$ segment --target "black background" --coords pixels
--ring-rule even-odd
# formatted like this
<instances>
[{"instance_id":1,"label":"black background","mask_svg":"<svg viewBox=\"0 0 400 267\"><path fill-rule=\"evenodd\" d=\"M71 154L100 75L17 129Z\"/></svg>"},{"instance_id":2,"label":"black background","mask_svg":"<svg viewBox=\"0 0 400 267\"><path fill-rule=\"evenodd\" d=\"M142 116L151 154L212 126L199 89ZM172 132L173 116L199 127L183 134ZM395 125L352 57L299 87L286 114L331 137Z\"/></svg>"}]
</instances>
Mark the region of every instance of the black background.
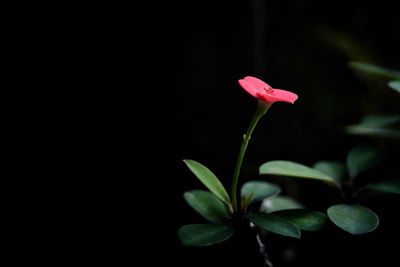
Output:
<instances>
[{"instance_id":1,"label":"black background","mask_svg":"<svg viewBox=\"0 0 400 267\"><path fill-rule=\"evenodd\" d=\"M249 266L262 266L254 239L250 237L239 237L212 247L196 248L183 247L177 238L177 230L184 224L205 222L185 202L182 195L186 190L204 188L183 163L181 159L194 159L208 166L228 188L241 140L255 109L256 101L239 87L237 80L247 75L259 77L275 87L289 90L299 94L296 104L276 103L256 128L245 158L240 182L257 178L258 166L266 161L278 159L291 160L310 165L320 159L345 161L347 150L360 143L378 143L387 147L387 161L380 167L374 168L366 179L377 179L395 172L396 153L399 147L397 140L368 138L346 135L342 127L358 122L362 116L371 113L398 113L400 98L395 92L369 85L348 67L349 60L369 61L391 68L400 69L398 5L394 0L369 3L362 1L330 2L310 1L215 1L147 2L118 7L99 13L82 34L82 38L90 40L93 33L97 40L86 47L95 86L86 117L79 122L82 129L88 129L79 140L85 146L77 157L88 160L80 164L86 167L83 194L87 200L79 212L83 218L77 247L72 253L102 262L137 264L143 257L145 264L192 266L242 264ZM388 265L396 260L394 245L398 236L398 196L387 196L368 200L364 203L380 216L381 224L375 232L361 236L352 236L332 226L320 233L305 233L302 240L271 236L268 246L276 266L337 266L346 264L370 266ZM313 183L281 182L287 193L295 195L307 205L323 211L332 200L327 189ZM295 251L293 260L285 262L282 255Z\"/></svg>"}]
</instances>

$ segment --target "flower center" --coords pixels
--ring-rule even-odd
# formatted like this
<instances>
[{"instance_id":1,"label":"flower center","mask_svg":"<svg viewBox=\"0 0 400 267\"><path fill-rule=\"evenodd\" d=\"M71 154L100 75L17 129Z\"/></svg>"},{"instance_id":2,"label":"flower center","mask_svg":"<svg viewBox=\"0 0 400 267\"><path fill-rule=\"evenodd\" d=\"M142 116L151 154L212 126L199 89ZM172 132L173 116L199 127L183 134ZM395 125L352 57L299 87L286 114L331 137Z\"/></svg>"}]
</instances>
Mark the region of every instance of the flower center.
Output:
<instances>
[{"instance_id":1,"label":"flower center","mask_svg":"<svg viewBox=\"0 0 400 267\"><path fill-rule=\"evenodd\" d=\"M265 88L263 88L266 93L273 93L273 89L271 87L267 88L263 87Z\"/></svg>"}]
</instances>

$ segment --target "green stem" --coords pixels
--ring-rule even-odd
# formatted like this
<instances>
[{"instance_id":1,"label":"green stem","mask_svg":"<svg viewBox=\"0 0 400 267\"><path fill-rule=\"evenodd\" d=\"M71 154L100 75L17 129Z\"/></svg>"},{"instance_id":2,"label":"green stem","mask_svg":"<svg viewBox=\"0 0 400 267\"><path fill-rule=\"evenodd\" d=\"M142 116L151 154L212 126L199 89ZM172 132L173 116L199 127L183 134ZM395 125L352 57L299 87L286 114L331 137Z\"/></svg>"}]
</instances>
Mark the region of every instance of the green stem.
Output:
<instances>
[{"instance_id":1,"label":"green stem","mask_svg":"<svg viewBox=\"0 0 400 267\"><path fill-rule=\"evenodd\" d=\"M232 186L232 190L231 195L233 207L234 211L238 211L237 196L237 185L240 172L242 163L249 141L254 130L259 120L267 111L271 105L271 104L264 102L263 102L259 100L258 102L257 109L253 117L249 127L246 132L247 133L243 136L243 140L242 142L237 160L233 177Z\"/></svg>"}]
</instances>

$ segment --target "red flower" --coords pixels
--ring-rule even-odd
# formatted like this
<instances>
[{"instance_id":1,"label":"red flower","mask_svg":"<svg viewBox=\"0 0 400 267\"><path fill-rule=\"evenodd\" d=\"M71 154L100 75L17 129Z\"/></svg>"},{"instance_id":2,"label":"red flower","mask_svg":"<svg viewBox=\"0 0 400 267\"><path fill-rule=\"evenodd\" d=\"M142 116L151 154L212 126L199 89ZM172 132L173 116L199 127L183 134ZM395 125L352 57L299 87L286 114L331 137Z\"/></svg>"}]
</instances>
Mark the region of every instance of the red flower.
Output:
<instances>
[{"instance_id":1,"label":"red flower","mask_svg":"<svg viewBox=\"0 0 400 267\"><path fill-rule=\"evenodd\" d=\"M263 101L271 104L275 102L284 102L293 103L299 98L296 94L285 90L277 89L273 88L263 81L257 78L249 76L247 76L243 79L239 79L239 83L242 87L244 89L250 94L255 97Z\"/></svg>"}]
</instances>

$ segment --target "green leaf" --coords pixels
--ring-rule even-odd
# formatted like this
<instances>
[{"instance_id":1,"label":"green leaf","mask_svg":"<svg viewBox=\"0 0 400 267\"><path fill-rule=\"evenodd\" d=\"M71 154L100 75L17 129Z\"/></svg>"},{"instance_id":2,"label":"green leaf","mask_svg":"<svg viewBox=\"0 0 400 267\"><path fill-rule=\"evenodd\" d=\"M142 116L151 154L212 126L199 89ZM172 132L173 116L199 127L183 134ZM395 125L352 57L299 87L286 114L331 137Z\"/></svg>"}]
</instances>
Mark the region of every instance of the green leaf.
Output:
<instances>
[{"instance_id":1,"label":"green leaf","mask_svg":"<svg viewBox=\"0 0 400 267\"><path fill-rule=\"evenodd\" d=\"M260 201L266 198L276 195L280 193L280 188L279 186L275 184L262 181L249 181L244 184L241 189L241 194L242 198L244 198L248 195L252 193L253 193L253 195L249 204L253 202Z\"/></svg>"},{"instance_id":2,"label":"green leaf","mask_svg":"<svg viewBox=\"0 0 400 267\"><path fill-rule=\"evenodd\" d=\"M324 173L330 177L336 180L336 182L340 184L346 177L347 171L346 166L343 164L339 162L327 161L319 161L314 164L313 168Z\"/></svg>"},{"instance_id":3,"label":"green leaf","mask_svg":"<svg viewBox=\"0 0 400 267\"><path fill-rule=\"evenodd\" d=\"M184 193L184 198L189 205L201 215L208 220L213 223L223 223L227 221L225 220L231 216L226 205L214 195L208 191L198 190L194 190L192 191Z\"/></svg>"},{"instance_id":4,"label":"green leaf","mask_svg":"<svg viewBox=\"0 0 400 267\"><path fill-rule=\"evenodd\" d=\"M193 224L189 225L185 225L181 227L178 231L178 236L184 246L206 246L210 245L224 241L230 237L233 233L233 229L230 227L225 225L209 224Z\"/></svg>"},{"instance_id":5,"label":"green leaf","mask_svg":"<svg viewBox=\"0 0 400 267\"><path fill-rule=\"evenodd\" d=\"M398 181L389 181L385 182L373 183L366 185L366 188L372 190L387 193L400 194L400 182Z\"/></svg>"},{"instance_id":6,"label":"green leaf","mask_svg":"<svg viewBox=\"0 0 400 267\"><path fill-rule=\"evenodd\" d=\"M193 160L184 160L184 162L188 167L203 184L214 194L220 199L228 205L230 205L231 202L229 197L225 189L214 173L213 173L206 167L198 162L197 162Z\"/></svg>"},{"instance_id":7,"label":"green leaf","mask_svg":"<svg viewBox=\"0 0 400 267\"><path fill-rule=\"evenodd\" d=\"M389 87L400 93L400 81L390 81L388 84Z\"/></svg>"},{"instance_id":8,"label":"green leaf","mask_svg":"<svg viewBox=\"0 0 400 267\"><path fill-rule=\"evenodd\" d=\"M251 203L254 193L250 193L248 194L243 198L242 199L242 206L244 209L245 212L247 208L250 203Z\"/></svg>"},{"instance_id":9,"label":"green leaf","mask_svg":"<svg viewBox=\"0 0 400 267\"><path fill-rule=\"evenodd\" d=\"M263 212L269 213L281 210L298 209L304 208L304 206L296 200L290 197L284 196L276 196L276 197L264 200L260 208L260 211Z\"/></svg>"},{"instance_id":10,"label":"green leaf","mask_svg":"<svg viewBox=\"0 0 400 267\"><path fill-rule=\"evenodd\" d=\"M398 115L390 115L378 114L375 114L371 115L367 115L363 117L359 125L380 127L390 126L396 123L400 122L400 116Z\"/></svg>"},{"instance_id":11,"label":"green leaf","mask_svg":"<svg viewBox=\"0 0 400 267\"><path fill-rule=\"evenodd\" d=\"M375 137L396 138L400 138L400 131L394 127L399 124L400 120L400 116L396 114L397 115L372 114L374 115L370 115L364 116L359 124L351 125L345 128L346 133L356 135L371 136Z\"/></svg>"},{"instance_id":12,"label":"green leaf","mask_svg":"<svg viewBox=\"0 0 400 267\"><path fill-rule=\"evenodd\" d=\"M258 226L267 231L275 233L280 235L298 238L300 238L301 234L299 229L294 225L284 219L281 218L274 215L263 213L251 213L246 216L254 223L254 224Z\"/></svg>"},{"instance_id":13,"label":"green leaf","mask_svg":"<svg viewBox=\"0 0 400 267\"><path fill-rule=\"evenodd\" d=\"M357 125L353 125L345 128L346 133L353 135L370 136L374 137L393 138L400 138L400 131L394 129L377 127L378 126L367 126Z\"/></svg>"},{"instance_id":14,"label":"green leaf","mask_svg":"<svg viewBox=\"0 0 400 267\"><path fill-rule=\"evenodd\" d=\"M289 210L282 210L272 213L272 214L282 218L297 226L300 230L315 231L321 230L329 218L323 213L316 211L301 209L291 209Z\"/></svg>"},{"instance_id":15,"label":"green leaf","mask_svg":"<svg viewBox=\"0 0 400 267\"><path fill-rule=\"evenodd\" d=\"M277 161L272 161L262 164L259 171L260 174L276 175L283 176L298 178L313 179L325 182L329 184L337 186L337 184L335 180L322 172L301 164L289 161L285 161L275 160Z\"/></svg>"},{"instance_id":16,"label":"green leaf","mask_svg":"<svg viewBox=\"0 0 400 267\"><path fill-rule=\"evenodd\" d=\"M400 72L382 67L377 65L366 63L358 62L352 61L354 62L349 62L350 67L353 69L369 74L377 75L380 76L393 79L400 79Z\"/></svg>"},{"instance_id":17,"label":"green leaf","mask_svg":"<svg viewBox=\"0 0 400 267\"><path fill-rule=\"evenodd\" d=\"M350 233L355 235L360 234L364 234L372 231L376 229L379 224L379 219L377 215L371 210L364 206L360 205L353 205L341 204L329 207L327 211L328 216L333 223L340 228Z\"/></svg>"},{"instance_id":18,"label":"green leaf","mask_svg":"<svg viewBox=\"0 0 400 267\"><path fill-rule=\"evenodd\" d=\"M384 149L373 146L361 145L363 146L357 146L350 150L347 156L347 166L351 176L353 177L359 173L367 170L375 166L380 163L384 156Z\"/></svg>"}]
</instances>

